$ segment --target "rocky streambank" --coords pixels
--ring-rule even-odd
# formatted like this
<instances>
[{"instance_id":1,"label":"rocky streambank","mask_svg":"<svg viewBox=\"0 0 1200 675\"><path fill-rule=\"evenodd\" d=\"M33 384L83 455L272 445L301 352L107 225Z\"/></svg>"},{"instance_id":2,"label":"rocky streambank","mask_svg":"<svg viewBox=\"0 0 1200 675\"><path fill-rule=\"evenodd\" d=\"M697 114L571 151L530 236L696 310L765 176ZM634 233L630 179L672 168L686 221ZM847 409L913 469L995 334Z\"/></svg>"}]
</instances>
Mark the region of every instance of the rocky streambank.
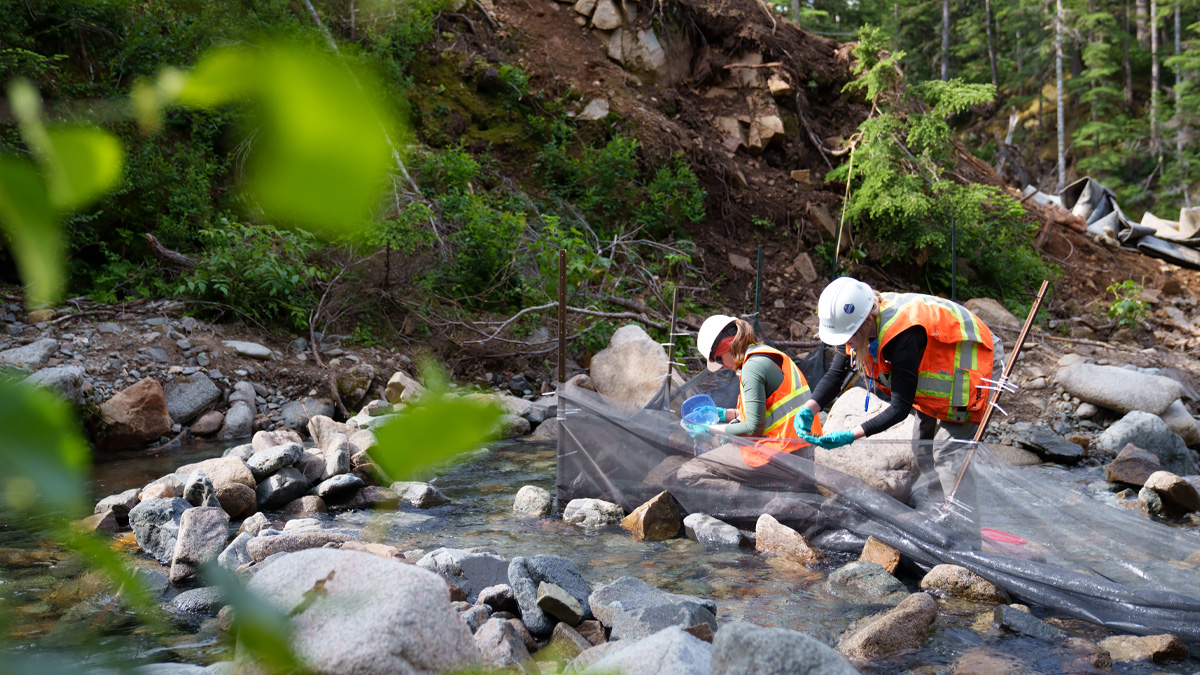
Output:
<instances>
[{"instance_id":1,"label":"rocky streambank","mask_svg":"<svg viewBox=\"0 0 1200 675\"><path fill-rule=\"evenodd\" d=\"M666 491L631 512L598 499L579 499L557 507L551 494L539 485L476 486L486 503L461 491L540 451L539 473L549 471L549 447L516 443L501 451L505 458L447 482L359 485L354 463L345 475L356 486L330 498L311 458L334 458L351 438L363 444L372 432L349 430L320 417L309 426L316 445L298 445L289 432L259 432L251 443L100 502L96 512L117 521L116 539L139 552L132 561L182 630L207 635L233 631L237 611L218 587L206 587L193 571L214 562L237 574L260 601L291 617L297 654L318 672L439 672L470 666L513 672L628 673L662 674L845 672L906 669L916 672L1106 672L1137 672L1195 670L1186 645L1172 636L1128 636L1073 619L1049 616L1015 604L1005 591L960 566L944 565L921 572L884 543L869 539L856 555L808 539L766 514L749 531L700 513L686 514ZM232 646L216 664L159 664L146 673L239 672L251 655ZM276 478L303 476L307 468L318 488L284 503L274 501ZM245 517L220 498L253 484L257 511ZM438 527L439 518L478 521L474 546L453 526ZM746 598L763 594L766 605L755 611ZM454 503L460 494L472 504L463 510ZM962 646L964 630L976 646ZM182 496L166 495L182 485Z\"/></svg>"},{"instance_id":2,"label":"rocky streambank","mask_svg":"<svg viewBox=\"0 0 1200 675\"><path fill-rule=\"evenodd\" d=\"M43 310L24 314L16 304L0 305L0 375L50 389L76 406L100 453L179 443L190 437L227 441L251 437L256 431L290 429L303 433L314 415L343 419L358 412L364 428L373 426L369 419L390 413L424 391L414 378L415 366L407 354L380 348L354 348L340 336L316 334L316 346L303 336L282 343L242 327L208 323L181 314L181 304L159 301L126 313L115 307L103 312L110 320ZM528 435L552 412L554 401L542 396L543 384L521 372L505 376L492 372L480 386L497 391L508 414L501 431L508 436ZM348 413L340 415L339 403Z\"/></svg>"}]
</instances>

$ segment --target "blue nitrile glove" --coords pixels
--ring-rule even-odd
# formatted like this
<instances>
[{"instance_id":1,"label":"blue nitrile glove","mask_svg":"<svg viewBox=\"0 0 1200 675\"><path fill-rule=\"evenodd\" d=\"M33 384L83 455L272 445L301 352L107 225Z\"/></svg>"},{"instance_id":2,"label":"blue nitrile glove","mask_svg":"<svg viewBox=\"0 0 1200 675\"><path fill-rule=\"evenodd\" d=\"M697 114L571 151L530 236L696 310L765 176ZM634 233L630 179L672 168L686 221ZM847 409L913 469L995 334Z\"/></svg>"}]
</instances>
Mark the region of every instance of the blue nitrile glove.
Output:
<instances>
[{"instance_id":1,"label":"blue nitrile glove","mask_svg":"<svg viewBox=\"0 0 1200 675\"><path fill-rule=\"evenodd\" d=\"M794 427L798 437L802 438L811 435L815 414L809 407L802 406L794 418Z\"/></svg>"},{"instance_id":2,"label":"blue nitrile glove","mask_svg":"<svg viewBox=\"0 0 1200 675\"><path fill-rule=\"evenodd\" d=\"M850 444L855 440L853 430L844 430L835 432L828 433L816 439L816 444L827 449L831 449L841 447Z\"/></svg>"},{"instance_id":3,"label":"blue nitrile glove","mask_svg":"<svg viewBox=\"0 0 1200 675\"><path fill-rule=\"evenodd\" d=\"M810 434L800 434L799 437L801 440L812 445L818 445L820 439Z\"/></svg>"},{"instance_id":4,"label":"blue nitrile glove","mask_svg":"<svg viewBox=\"0 0 1200 675\"><path fill-rule=\"evenodd\" d=\"M689 423L687 420L681 420L680 425L689 435L691 438L695 439L702 435L706 435L710 433L707 425Z\"/></svg>"}]
</instances>

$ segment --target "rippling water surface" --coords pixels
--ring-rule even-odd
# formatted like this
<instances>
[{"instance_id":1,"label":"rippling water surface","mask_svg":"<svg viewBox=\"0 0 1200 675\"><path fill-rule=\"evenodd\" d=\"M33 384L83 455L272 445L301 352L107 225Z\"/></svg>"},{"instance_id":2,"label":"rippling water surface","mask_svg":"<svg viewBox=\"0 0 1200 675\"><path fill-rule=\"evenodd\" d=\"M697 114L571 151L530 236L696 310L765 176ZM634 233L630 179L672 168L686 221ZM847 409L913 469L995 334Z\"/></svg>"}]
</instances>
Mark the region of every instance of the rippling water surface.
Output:
<instances>
[{"instance_id":1,"label":"rippling water surface","mask_svg":"<svg viewBox=\"0 0 1200 675\"><path fill-rule=\"evenodd\" d=\"M813 569L745 551L710 551L688 538L655 543L636 542L618 529L588 532L557 519L517 517L510 512L514 495L522 485L535 485L554 491L555 450L552 444L514 442L479 452L431 481L454 502L428 511L405 507L395 512L346 512L335 515L338 524L369 528L386 542L404 550L417 549L484 547L505 557L549 553L571 558L594 587L628 574L670 591L713 598L718 604L720 621L740 620L800 630L831 644L853 621L886 608L847 604L825 591L826 574L854 558L835 554L824 566ZM162 640L145 636L128 617L91 614L83 601L97 581L74 562L59 556L57 560L23 560L4 570L2 589L16 610L6 629L21 653L35 646L72 647L71 629L86 625L100 627L106 636L86 650L114 654L126 664L168 661L207 663L231 657L212 620ZM981 672L1006 664L1016 672L1064 673L1069 657L1048 643L1002 633L990 624L990 607L959 602L942 602L941 613L923 649L874 665L872 672L901 672L923 666L948 665L969 651L976 660L970 670ZM170 453L128 455L106 459L92 474L98 497L143 485L178 466L222 454L224 444L192 444ZM1083 490L1104 477L1095 469L1058 470L1043 467L1032 469ZM1191 673L1200 669L1200 661L1194 657L1178 665L1116 664L1112 670L1121 673ZM45 545L0 525L0 547L47 556ZM1071 620L1063 626L1076 635L1100 638L1107 632ZM917 590L921 570L902 568L897 574L910 590ZM139 566L166 571L147 556L135 553ZM1096 494L1111 504L1117 499L1096 490Z\"/></svg>"}]
</instances>

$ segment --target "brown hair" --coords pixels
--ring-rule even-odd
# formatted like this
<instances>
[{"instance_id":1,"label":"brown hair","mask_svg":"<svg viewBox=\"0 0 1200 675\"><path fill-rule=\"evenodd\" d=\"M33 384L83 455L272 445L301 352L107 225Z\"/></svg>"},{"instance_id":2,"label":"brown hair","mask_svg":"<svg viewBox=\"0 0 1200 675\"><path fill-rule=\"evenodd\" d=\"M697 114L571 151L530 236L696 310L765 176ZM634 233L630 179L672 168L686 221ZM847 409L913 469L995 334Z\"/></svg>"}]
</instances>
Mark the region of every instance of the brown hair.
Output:
<instances>
[{"instance_id":1,"label":"brown hair","mask_svg":"<svg viewBox=\"0 0 1200 675\"><path fill-rule=\"evenodd\" d=\"M735 319L732 325L736 327L736 332L731 347L730 352L739 368L743 365L749 348L753 345L758 343L759 340L751 324L741 319Z\"/></svg>"}]
</instances>

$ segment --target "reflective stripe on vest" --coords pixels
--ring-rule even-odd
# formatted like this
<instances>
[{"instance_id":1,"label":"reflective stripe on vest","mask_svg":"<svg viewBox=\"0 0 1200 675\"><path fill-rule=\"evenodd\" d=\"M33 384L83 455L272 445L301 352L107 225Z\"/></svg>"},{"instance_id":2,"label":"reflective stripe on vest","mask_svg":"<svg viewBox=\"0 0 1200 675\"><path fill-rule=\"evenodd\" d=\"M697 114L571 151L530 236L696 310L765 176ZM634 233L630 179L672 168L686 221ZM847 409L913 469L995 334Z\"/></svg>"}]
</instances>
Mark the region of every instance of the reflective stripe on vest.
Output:
<instances>
[{"instance_id":1,"label":"reflective stripe on vest","mask_svg":"<svg viewBox=\"0 0 1200 675\"><path fill-rule=\"evenodd\" d=\"M986 392L978 388L980 377L992 377L992 336L987 326L965 307L944 299L916 293L901 294L885 293L880 311L879 350L905 329L915 325L924 327L928 337L926 349L919 367L914 405L919 411L940 419L956 422L979 421L987 401ZM890 364L881 361L877 370L869 355L863 355L864 361L885 393L891 393Z\"/></svg>"},{"instance_id":2,"label":"reflective stripe on vest","mask_svg":"<svg viewBox=\"0 0 1200 675\"><path fill-rule=\"evenodd\" d=\"M760 441L751 446L743 446L741 451L743 462L756 468L766 463L772 455L782 452L791 453L807 444L795 438L794 423L795 415L801 406L811 398L810 389L801 372L792 359L784 353L769 346L757 345L747 349L747 358L758 355L769 357L780 366L784 376L783 382L766 400L765 419L762 436L769 440ZM743 397L739 394L737 409L742 419L746 419ZM815 419L812 431L814 435L821 435L822 431L819 419Z\"/></svg>"}]
</instances>

